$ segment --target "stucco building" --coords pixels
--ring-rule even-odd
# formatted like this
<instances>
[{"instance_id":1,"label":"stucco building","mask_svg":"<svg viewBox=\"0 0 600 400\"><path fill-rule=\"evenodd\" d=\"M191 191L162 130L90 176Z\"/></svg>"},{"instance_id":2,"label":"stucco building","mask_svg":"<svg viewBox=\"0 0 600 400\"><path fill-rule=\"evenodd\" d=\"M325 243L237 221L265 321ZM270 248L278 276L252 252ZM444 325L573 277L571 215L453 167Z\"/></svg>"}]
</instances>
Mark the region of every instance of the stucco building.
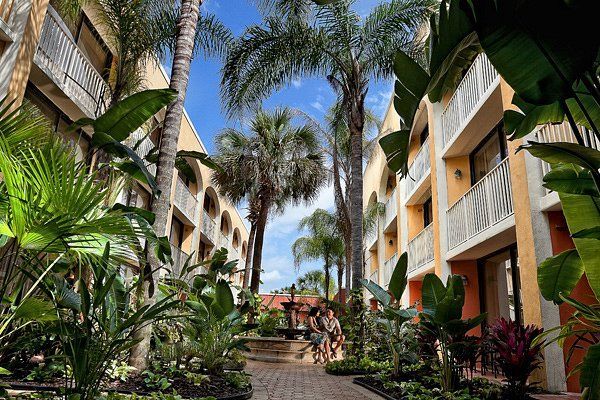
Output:
<instances>
[{"instance_id":1,"label":"stucco building","mask_svg":"<svg viewBox=\"0 0 600 400\"><path fill-rule=\"evenodd\" d=\"M401 179L387 168L384 153L378 147L366 166L363 192L365 209L373 202L385 203L385 215L380 219L377 232L366 238L365 276L385 287L388 283L398 255L406 251L409 256L409 287L402 302L407 305L418 304L421 298L421 282L426 273L435 273L444 280L451 274L462 275L466 293L465 318L487 311L487 323L503 317L549 329L565 321L572 312L566 304L559 307L544 300L539 291L537 280L537 266L546 258L573 247L557 194L542 187L542 176L551 168L525 151L515 152L519 145L528 140L547 141L575 141L567 125L539 126L522 140L507 141L502 122L503 112L511 107L513 91L500 77L484 55L479 55L466 73L455 91L438 103L433 104L424 98L420 105L410 137L409 177ZM564 351L555 344L545 348L545 366L536 378L548 389L578 391L578 374L566 379L570 368L565 362L565 356L570 346L567 341ZM382 136L399 129L399 118L390 102L380 134ZM591 290L584 276L572 296L583 301L590 301ZM571 366L583 355L575 353ZM479 327L474 334L482 333Z\"/></svg>"},{"instance_id":2,"label":"stucco building","mask_svg":"<svg viewBox=\"0 0 600 400\"><path fill-rule=\"evenodd\" d=\"M83 160L87 155L91 133L83 130L67 134L66 129L72 122L84 117L95 118L107 108L108 79L114 66L116 54L96 20L93 10L85 7L75 21L68 22L48 0L1 0L0 6L0 98L7 97L19 104L25 99L36 105L51 122L54 129L72 144ZM168 230L176 269L191 255L194 262L206 259L218 248L228 248L230 259L239 259L242 266L246 257L248 232L237 209L217 193L211 182L211 170L195 160L190 160L197 182L192 182L176 169L174 174ZM182 121L178 149L207 152L186 112ZM149 209L151 198L149 187L140 182L134 182L131 193L122 193L121 202ZM148 89L169 87L169 79L162 67L156 62L149 62L145 76L145 85ZM152 120L154 129L136 150L142 158L159 143L164 110ZM140 130L132 134L131 144L144 137L145 133ZM241 283L242 275L236 274L236 280ZM155 173L155 166L149 165L150 172Z\"/></svg>"}]
</instances>

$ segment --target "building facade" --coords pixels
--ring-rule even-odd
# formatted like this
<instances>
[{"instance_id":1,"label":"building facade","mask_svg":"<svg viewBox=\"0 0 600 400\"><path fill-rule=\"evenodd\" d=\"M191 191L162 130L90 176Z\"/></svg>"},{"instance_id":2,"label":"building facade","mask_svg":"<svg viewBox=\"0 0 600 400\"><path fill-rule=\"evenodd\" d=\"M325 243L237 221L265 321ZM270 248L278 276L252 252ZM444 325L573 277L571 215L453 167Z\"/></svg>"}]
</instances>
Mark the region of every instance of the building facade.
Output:
<instances>
[{"instance_id":1,"label":"building facade","mask_svg":"<svg viewBox=\"0 0 600 400\"><path fill-rule=\"evenodd\" d=\"M550 329L566 321L572 312L567 305L557 306L544 300L539 291L537 280L537 266L545 259L573 247L557 194L542 187L542 177L551 167L525 151L516 152L519 145L529 140L542 142L575 140L566 125L539 126L524 139L508 141L502 125L503 112L511 107L513 91L501 78L482 53L474 61L455 91L434 105L426 99L421 102L411 133L409 157L409 176L402 180L388 169L381 148L374 152L366 167L363 192L365 209L373 202L385 203L385 215L380 218L377 231L365 239L365 277L387 287L399 254L408 252L408 288L402 301L406 305L420 304L421 284L425 273L435 273L444 280L451 274L462 275L466 293L465 318L487 311L487 321L473 333L479 335L486 325L501 317ZM583 354L575 354L570 366L565 361L569 345L568 341L563 350L554 344L545 348L545 362L535 379L551 391L579 391L577 374L567 378L570 369ZM390 101L380 136L399 129L399 117ZM585 302L590 300L591 290L584 275L572 296Z\"/></svg>"},{"instance_id":2,"label":"building facade","mask_svg":"<svg viewBox=\"0 0 600 400\"><path fill-rule=\"evenodd\" d=\"M19 104L25 99L39 108L50 121L54 129L72 145L82 160L88 156L90 133L84 130L68 133L66 129L72 122L84 117L95 118L107 109L108 78L113 71L114 61L118 54L109 47L109 42L91 8L85 6L74 22L62 17L53 3L46 0L0 0L0 99L5 97ZM195 160L188 160L195 172L196 182L192 182L175 169L170 203L170 212L168 230L174 261L173 269L177 271L190 256L192 262L201 261L211 256L217 248L224 247L228 249L230 259L239 259L242 266L246 258L248 232L237 209L217 193L211 182L211 170ZM164 110L153 118L148 129L151 133L136 131L131 136L131 146L143 138L136 151L142 158L159 144L161 124L164 114ZM184 113L177 150L207 152L187 113ZM134 182L132 189L122 192L121 202L146 209L150 207L151 196L149 188L141 182ZM159 63L149 62L146 67L145 86L149 89L169 87L169 78ZM236 283L242 283L241 273L235 275ZM149 172L155 173L156 167L149 164Z\"/></svg>"}]
</instances>

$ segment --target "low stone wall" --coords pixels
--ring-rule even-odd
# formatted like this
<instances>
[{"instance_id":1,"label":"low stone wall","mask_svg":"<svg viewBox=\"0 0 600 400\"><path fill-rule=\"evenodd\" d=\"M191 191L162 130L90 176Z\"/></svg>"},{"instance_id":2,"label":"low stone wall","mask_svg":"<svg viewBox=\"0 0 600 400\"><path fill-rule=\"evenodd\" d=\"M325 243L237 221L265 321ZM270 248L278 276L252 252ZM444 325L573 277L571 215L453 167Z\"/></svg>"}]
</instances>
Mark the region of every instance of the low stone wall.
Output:
<instances>
[{"instance_id":1,"label":"low stone wall","mask_svg":"<svg viewBox=\"0 0 600 400\"><path fill-rule=\"evenodd\" d=\"M288 340L283 338L269 337L244 337L248 341L246 345L251 351L243 353L248 359L267 362L284 363L313 363L315 354L314 347L308 340Z\"/></svg>"}]
</instances>

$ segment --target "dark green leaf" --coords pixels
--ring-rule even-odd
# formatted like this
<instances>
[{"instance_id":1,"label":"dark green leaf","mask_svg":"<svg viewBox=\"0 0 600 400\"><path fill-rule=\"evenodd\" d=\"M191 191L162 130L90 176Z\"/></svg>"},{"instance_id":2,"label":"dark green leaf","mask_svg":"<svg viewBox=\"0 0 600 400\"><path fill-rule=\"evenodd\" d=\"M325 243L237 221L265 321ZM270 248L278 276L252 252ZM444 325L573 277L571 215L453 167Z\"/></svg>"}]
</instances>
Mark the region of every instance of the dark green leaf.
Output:
<instances>
[{"instance_id":1,"label":"dark green leaf","mask_svg":"<svg viewBox=\"0 0 600 400\"><path fill-rule=\"evenodd\" d=\"M572 234L571 236L574 238L578 238L593 239L600 240L600 226L590 228L582 230Z\"/></svg>"},{"instance_id":2,"label":"dark green leaf","mask_svg":"<svg viewBox=\"0 0 600 400\"><path fill-rule=\"evenodd\" d=\"M557 304L563 303L560 295L568 296L584 274L584 267L580 257L576 249L570 249L547 259L540 264L537 275L538 283L541 293L546 300L551 301Z\"/></svg>"},{"instance_id":3,"label":"dark green leaf","mask_svg":"<svg viewBox=\"0 0 600 400\"><path fill-rule=\"evenodd\" d=\"M391 277L388 288L394 297L397 302L401 299L402 295L406 288L407 282L408 259L406 251L399 258L396 265Z\"/></svg>"},{"instance_id":4,"label":"dark green leaf","mask_svg":"<svg viewBox=\"0 0 600 400\"><path fill-rule=\"evenodd\" d=\"M590 172L587 170L571 164L561 164L553 167L553 169L546 174L543 179L544 183L543 186L553 191L574 194L589 195L598 197L600 196Z\"/></svg>"},{"instance_id":5,"label":"dark green leaf","mask_svg":"<svg viewBox=\"0 0 600 400\"><path fill-rule=\"evenodd\" d=\"M551 164L562 163L570 163L575 164L587 169L600 169L600 151L587 147L572 143L563 142L547 143L540 143L529 140L529 144L523 145L518 149L526 149L534 156L543 160Z\"/></svg>"},{"instance_id":6,"label":"dark green leaf","mask_svg":"<svg viewBox=\"0 0 600 400\"><path fill-rule=\"evenodd\" d=\"M387 291L377 284L371 281L364 279L363 278L360 282L375 298L383 307L388 307L391 301L391 297Z\"/></svg>"},{"instance_id":7,"label":"dark green leaf","mask_svg":"<svg viewBox=\"0 0 600 400\"><path fill-rule=\"evenodd\" d=\"M438 305L446 295L446 289L443 283L437 275L429 273L423 278L422 289L422 298L423 312L430 315L434 316Z\"/></svg>"},{"instance_id":8,"label":"dark green leaf","mask_svg":"<svg viewBox=\"0 0 600 400\"><path fill-rule=\"evenodd\" d=\"M148 210L137 207L127 206L116 202L112 209L115 210L120 210L126 213L134 213L145 219L149 224L154 224L155 218L155 214Z\"/></svg>"},{"instance_id":9,"label":"dark green leaf","mask_svg":"<svg viewBox=\"0 0 600 400\"><path fill-rule=\"evenodd\" d=\"M588 389L588 399L596 399L600 398L600 344L596 344L589 347L581 365L580 376L580 386Z\"/></svg>"}]
</instances>

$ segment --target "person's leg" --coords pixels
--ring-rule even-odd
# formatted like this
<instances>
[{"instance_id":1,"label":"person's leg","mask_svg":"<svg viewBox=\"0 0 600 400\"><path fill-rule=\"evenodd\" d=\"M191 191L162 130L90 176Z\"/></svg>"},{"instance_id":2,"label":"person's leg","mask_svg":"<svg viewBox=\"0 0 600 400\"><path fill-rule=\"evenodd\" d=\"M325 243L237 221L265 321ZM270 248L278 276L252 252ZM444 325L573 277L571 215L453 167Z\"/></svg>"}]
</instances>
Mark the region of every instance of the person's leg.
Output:
<instances>
[{"instance_id":1,"label":"person's leg","mask_svg":"<svg viewBox=\"0 0 600 400\"><path fill-rule=\"evenodd\" d=\"M330 360L331 359L330 352L331 345L329 339L326 339L323 345L325 352L325 361L327 364Z\"/></svg>"},{"instance_id":2,"label":"person's leg","mask_svg":"<svg viewBox=\"0 0 600 400\"><path fill-rule=\"evenodd\" d=\"M337 352L337 350L340 349L344 342L345 338L345 336L343 335L339 335L336 337L337 341L336 345L333 350L336 354Z\"/></svg>"}]
</instances>

